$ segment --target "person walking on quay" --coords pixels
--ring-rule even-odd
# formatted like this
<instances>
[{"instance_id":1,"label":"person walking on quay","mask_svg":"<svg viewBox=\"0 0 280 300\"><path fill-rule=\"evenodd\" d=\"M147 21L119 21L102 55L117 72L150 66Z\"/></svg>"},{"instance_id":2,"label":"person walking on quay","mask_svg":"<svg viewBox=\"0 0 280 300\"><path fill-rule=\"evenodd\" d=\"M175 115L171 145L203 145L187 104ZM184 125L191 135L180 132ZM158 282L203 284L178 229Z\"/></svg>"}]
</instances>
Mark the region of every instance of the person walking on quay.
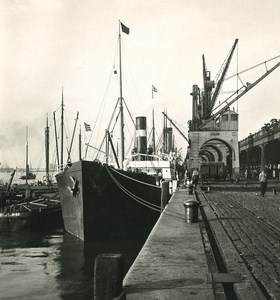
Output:
<instances>
[{"instance_id":1,"label":"person walking on quay","mask_svg":"<svg viewBox=\"0 0 280 300\"><path fill-rule=\"evenodd\" d=\"M265 196L265 195L267 188L267 174L265 170L266 169L262 169L261 173L259 175L259 179L261 186L261 195L264 196Z\"/></svg>"},{"instance_id":2,"label":"person walking on quay","mask_svg":"<svg viewBox=\"0 0 280 300\"><path fill-rule=\"evenodd\" d=\"M199 179L199 175L197 170L194 170L192 174L192 182L195 190L197 187L197 186Z\"/></svg>"}]
</instances>

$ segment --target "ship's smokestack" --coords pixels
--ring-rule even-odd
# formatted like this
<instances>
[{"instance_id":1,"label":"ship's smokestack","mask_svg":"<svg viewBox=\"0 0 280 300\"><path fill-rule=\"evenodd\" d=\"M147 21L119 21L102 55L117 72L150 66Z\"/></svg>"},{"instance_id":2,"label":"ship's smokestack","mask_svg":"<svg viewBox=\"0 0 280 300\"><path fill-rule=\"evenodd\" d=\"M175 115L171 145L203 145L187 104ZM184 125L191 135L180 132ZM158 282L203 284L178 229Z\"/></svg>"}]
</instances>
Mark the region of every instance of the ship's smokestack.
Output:
<instances>
[{"instance_id":1,"label":"ship's smokestack","mask_svg":"<svg viewBox=\"0 0 280 300\"><path fill-rule=\"evenodd\" d=\"M173 134L172 127L167 127L166 130L166 140L167 142L166 153L170 153L173 149Z\"/></svg>"},{"instance_id":2,"label":"ship's smokestack","mask_svg":"<svg viewBox=\"0 0 280 300\"><path fill-rule=\"evenodd\" d=\"M136 143L137 153L145 154L146 156L147 148L147 136L146 121L146 117L142 117L144 116L140 117L136 117Z\"/></svg>"}]
</instances>

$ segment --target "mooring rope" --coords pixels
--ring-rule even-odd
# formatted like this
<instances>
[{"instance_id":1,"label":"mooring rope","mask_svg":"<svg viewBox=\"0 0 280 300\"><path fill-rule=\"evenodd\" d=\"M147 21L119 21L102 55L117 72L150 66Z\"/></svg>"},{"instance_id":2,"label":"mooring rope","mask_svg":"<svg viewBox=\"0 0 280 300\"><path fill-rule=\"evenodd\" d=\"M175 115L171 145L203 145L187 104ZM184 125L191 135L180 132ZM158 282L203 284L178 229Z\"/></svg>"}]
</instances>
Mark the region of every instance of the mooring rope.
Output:
<instances>
[{"instance_id":1,"label":"mooring rope","mask_svg":"<svg viewBox=\"0 0 280 300\"><path fill-rule=\"evenodd\" d=\"M169 210L168 212L164 211L161 210L161 207L155 204L149 202L134 194L125 188L113 175L109 170L109 169L106 165L106 169L108 173L112 179L121 190L131 198L141 204L151 209L169 216L178 218L183 219L181 215L176 212ZM126 177L130 178L130 177L123 175Z\"/></svg>"},{"instance_id":2,"label":"mooring rope","mask_svg":"<svg viewBox=\"0 0 280 300\"><path fill-rule=\"evenodd\" d=\"M106 166L106 168L109 174L112 179L116 184L119 188L132 198L138 202L141 202L146 203L145 205L149 206L153 206L157 209L160 209L161 207L155 204L151 203L150 202L139 197L131 192L122 185L112 174ZM129 178L128 175L127 177Z\"/></svg>"}]
</instances>

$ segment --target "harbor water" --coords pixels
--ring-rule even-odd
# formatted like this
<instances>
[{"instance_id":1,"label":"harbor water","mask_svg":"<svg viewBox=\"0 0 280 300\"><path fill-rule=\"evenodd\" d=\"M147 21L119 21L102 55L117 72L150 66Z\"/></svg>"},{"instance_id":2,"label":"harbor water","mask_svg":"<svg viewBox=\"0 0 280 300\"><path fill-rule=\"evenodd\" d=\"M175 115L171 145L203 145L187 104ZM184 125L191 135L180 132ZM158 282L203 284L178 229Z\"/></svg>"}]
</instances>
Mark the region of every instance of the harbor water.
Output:
<instances>
[{"instance_id":1,"label":"harbor water","mask_svg":"<svg viewBox=\"0 0 280 300\"><path fill-rule=\"evenodd\" d=\"M95 258L102 253L122 253L124 260L124 271L127 272L144 243L146 238L105 240L85 243L60 229L52 232L24 232L0 233L0 300L11 300L15 299L28 300L54 300L58 299L71 300L82 300L93 299L94 265ZM0 178L4 183L9 181L11 173L7 172L0 172ZM37 175L36 180L42 180L44 173ZM25 183L20 181L15 178L15 183Z\"/></svg>"},{"instance_id":2,"label":"harbor water","mask_svg":"<svg viewBox=\"0 0 280 300\"><path fill-rule=\"evenodd\" d=\"M80 240L62 231L48 233L10 233L0 234L0 299L3 300L19 299L24 300L51 300L59 299L70 300L82 300L93 299L94 262L97 255L101 253L122 253L125 261L125 273L136 257L144 242L144 239L118 240L97 241L89 243L84 243Z\"/></svg>"},{"instance_id":3,"label":"harbor water","mask_svg":"<svg viewBox=\"0 0 280 300\"><path fill-rule=\"evenodd\" d=\"M12 171L10 172L6 171L2 171L0 167L0 185L3 185L9 183L11 177ZM28 180L28 183L32 185L39 183L37 182L39 181L44 182L46 174L44 171L39 171L35 173L36 175L36 179ZM19 184L25 184L26 180L20 179L20 176L25 175L25 173L20 171L16 171L12 184L18 185ZM55 176L51 174L52 175L50 175L53 180L55 179Z\"/></svg>"}]
</instances>

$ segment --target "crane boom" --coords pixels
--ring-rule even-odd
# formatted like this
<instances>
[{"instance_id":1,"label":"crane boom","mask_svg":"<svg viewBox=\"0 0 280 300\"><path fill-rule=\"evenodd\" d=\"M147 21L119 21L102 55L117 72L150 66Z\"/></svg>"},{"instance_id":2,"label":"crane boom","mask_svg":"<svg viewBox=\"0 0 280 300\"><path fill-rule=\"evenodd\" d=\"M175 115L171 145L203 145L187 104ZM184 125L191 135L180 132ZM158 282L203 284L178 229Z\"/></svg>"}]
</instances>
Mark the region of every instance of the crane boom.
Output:
<instances>
[{"instance_id":1,"label":"crane boom","mask_svg":"<svg viewBox=\"0 0 280 300\"><path fill-rule=\"evenodd\" d=\"M177 126L171 118L169 117L168 116L166 113L162 112L162 113L172 124L177 130L186 141L189 142L188 138L184 135L184 134Z\"/></svg>"},{"instance_id":2,"label":"crane boom","mask_svg":"<svg viewBox=\"0 0 280 300\"><path fill-rule=\"evenodd\" d=\"M202 124L200 125L199 129L201 129L206 125L213 120L219 115L225 111L234 103L245 94L254 87L266 77L276 69L280 66L280 62L279 62L264 74L253 83L246 86L244 90L233 99L229 102L222 108L217 112L214 114Z\"/></svg>"},{"instance_id":3,"label":"crane boom","mask_svg":"<svg viewBox=\"0 0 280 300\"><path fill-rule=\"evenodd\" d=\"M233 46L231 50L225 65L223 69L222 73L219 80L218 79L217 85L213 94L211 101L210 100L211 110L212 110L215 104L217 98L219 94L223 83L229 67L234 51L238 42L238 38L237 40L236 38Z\"/></svg>"}]
</instances>

